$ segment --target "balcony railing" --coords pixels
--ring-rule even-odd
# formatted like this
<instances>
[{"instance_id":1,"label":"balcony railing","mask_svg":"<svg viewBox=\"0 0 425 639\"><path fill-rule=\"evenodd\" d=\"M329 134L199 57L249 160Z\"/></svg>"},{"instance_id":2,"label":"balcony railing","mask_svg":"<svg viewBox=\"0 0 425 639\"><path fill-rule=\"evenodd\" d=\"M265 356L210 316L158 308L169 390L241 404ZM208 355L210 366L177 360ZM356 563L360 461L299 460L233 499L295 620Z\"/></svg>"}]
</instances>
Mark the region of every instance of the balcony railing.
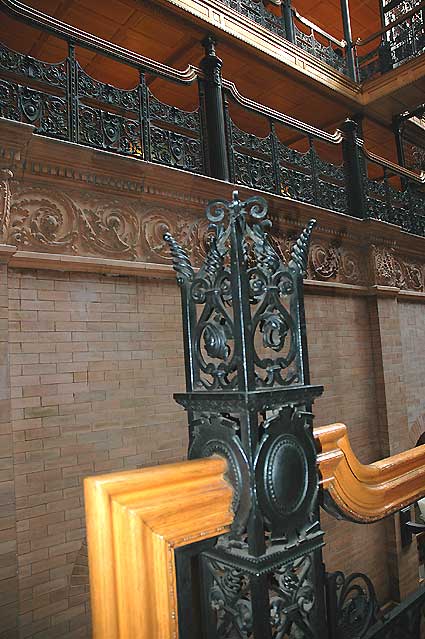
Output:
<instances>
[{"instance_id":1,"label":"balcony railing","mask_svg":"<svg viewBox=\"0 0 425 639\"><path fill-rule=\"evenodd\" d=\"M388 3L388 9L384 9L384 19L386 24L383 29L362 40L358 40L356 44L357 50L357 59L360 80L364 81L378 74L385 73L397 67L404 62L416 56L425 52L425 2L416 0L408 0L408 1ZM370 50L366 53L361 53L366 49Z\"/></svg>"},{"instance_id":2,"label":"balcony railing","mask_svg":"<svg viewBox=\"0 0 425 639\"><path fill-rule=\"evenodd\" d=\"M0 115L4 118L34 125L35 133L213 177L361 218L375 218L398 225L407 232L425 236L425 173L417 174L368 152L357 135L355 123L348 121L333 135L241 96L234 84L221 78L221 62L215 53L214 41L210 38L205 41L206 54L199 69L192 67L179 71L64 24L20 3L13 15L33 25L49 31L68 43L67 59L53 65L0 46ZM133 89L123 90L92 78L84 70L75 55L75 46L89 49L137 69L141 80ZM190 112L160 101L147 84L155 77L180 85L182 91L193 91L190 85L199 84L197 106ZM249 119L267 127L267 135L261 137L238 126L238 116L250 113ZM12 0L0 0L10 10L17 4Z\"/></svg>"},{"instance_id":3,"label":"balcony railing","mask_svg":"<svg viewBox=\"0 0 425 639\"><path fill-rule=\"evenodd\" d=\"M362 40L352 41L348 15L342 18L344 26L345 40L339 40L300 14L292 5L292 0L282 0L282 4L273 13L265 7L262 0L221 0L224 4L275 34L288 40L338 71L357 81L363 81L375 75L385 73L417 55L425 52L425 28L424 11L425 3L418 0L404 0L388 2L384 12L385 28Z\"/></svg>"}]
</instances>

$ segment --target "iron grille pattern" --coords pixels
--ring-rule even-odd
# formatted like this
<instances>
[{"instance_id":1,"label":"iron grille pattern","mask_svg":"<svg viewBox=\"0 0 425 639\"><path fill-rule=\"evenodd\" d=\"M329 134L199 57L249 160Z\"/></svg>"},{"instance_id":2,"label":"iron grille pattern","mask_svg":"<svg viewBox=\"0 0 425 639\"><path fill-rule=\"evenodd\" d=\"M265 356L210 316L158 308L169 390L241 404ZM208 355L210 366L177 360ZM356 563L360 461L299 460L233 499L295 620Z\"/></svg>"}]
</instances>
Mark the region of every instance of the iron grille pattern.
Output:
<instances>
[{"instance_id":1,"label":"iron grille pattern","mask_svg":"<svg viewBox=\"0 0 425 639\"><path fill-rule=\"evenodd\" d=\"M277 16L266 9L262 1L263 0L222 0L224 4L245 16L260 25L282 37L286 38L286 31L284 21L282 16Z\"/></svg>"},{"instance_id":2,"label":"iron grille pattern","mask_svg":"<svg viewBox=\"0 0 425 639\"><path fill-rule=\"evenodd\" d=\"M423 208L425 196L423 179L375 157L372 164L379 167L383 178L370 180L367 167L370 162L351 125L343 126L343 133L331 135L294 119L251 102L238 94L235 87L221 78L221 61L216 55L213 38L204 42L206 54L201 64L204 74L192 73L190 79L170 68L165 71L160 64L147 60L150 77L157 76L187 86L197 80L199 87L198 106L191 112L160 101L147 86L145 69L139 68L140 81L133 89L123 90L90 77L76 60L74 45L69 43L69 54L66 60L51 65L0 46L0 68L4 78L0 80L0 116L33 125L36 133L221 179L325 208L359 217L371 217L398 225L408 232L423 235L425 231ZM259 137L238 127L231 115L232 102L266 120L269 132L266 137ZM306 150L301 151L285 144L280 135L291 135L295 130ZM341 156L341 160L333 164L320 156L324 144L330 148L330 157Z\"/></svg>"},{"instance_id":3,"label":"iron grille pattern","mask_svg":"<svg viewBox=\"0 0 425 639\"><path fill-rule=\"evenodd\" d=\"M314 34L313 30L310 34L305 33L298 28L297 25L294 25L295 35L295 44L323 62L331 66L343 74L349 75L347 67L347 63L342 50L333 48L330 44L326 46L321 43Z\"/></svg>"},{"instance_id":4,"label":"iron grille pattern","mask_svg":"<svg viewBox=\"0 0 425 639\"><path fill-rule=\"evenodd\" d=\"M385 33L381 36L379 44L364 56L358 56L358 62L361 80L366 80L377 74L386 72L397 67L402 63L425 52L425 32L424 9L415 12L415 6L420 3L416 0L402 0L398 2L387 3L383 10L384 14L384 23L387 29ZM403 15L412 13L403 21ZM397 25L391 25L397 21Z\"/></svg>"}]
</instances>

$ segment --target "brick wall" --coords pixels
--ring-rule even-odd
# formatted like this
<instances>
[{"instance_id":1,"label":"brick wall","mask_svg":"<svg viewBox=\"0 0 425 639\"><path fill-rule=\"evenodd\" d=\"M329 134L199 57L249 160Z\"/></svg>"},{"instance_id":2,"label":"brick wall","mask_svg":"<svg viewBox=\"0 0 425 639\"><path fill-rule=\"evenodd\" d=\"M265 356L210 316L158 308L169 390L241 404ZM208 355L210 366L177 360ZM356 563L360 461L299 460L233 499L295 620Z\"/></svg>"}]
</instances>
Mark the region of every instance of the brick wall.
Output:
<instances>
[{"instance_id":1,"label":"brick wall","mask_svg":"<svg viewBox=\"0 0 425 639\"><path fill-rule=\"evenodd\" d=\"M12 271L9 276L10 306L10 359L19 576L21 636L41 639L88 636L87 595L87 569L84 575L84 510L81 479L86 475L179 460L184 457L186 449L186 426L184 413L173 401L172 392L182 389L183 379L179 294L176 284L96 275L65 274L48 272Z\"/></svg>"},{"instance_id":2,"label":"brick wall","mask_svg":"<svg viewBox=\"0 0 425 639\"><path fill-rule=\"evenodd\" d=\"M185 413L173 402L172 393L184 387L179 291L174 281L154 280L72 273L8 269L3 269L0 328L3 359L0 368L5 394L0 400L2 435L5 439L0 489L4 534L0 548L6 558L0 602L6 603L11 624L0 637L6 639L18 636L13 628L19 584L19 639L75 639L89 636L88 579L82 480L86 475L179 460L185 457L187 441ZM323 384L326 392L315 404L316 426L338 420L347 423L355 452L365 464L382 456L382 446L378 415L374 336L371 323L370 303L365 297L309 294L306 299L306 309L312 382ZM364 571L373 579L381 602L392 596L390 563L394 531L386 522L364 526L334 520L324 513L322 519L327 534L324 553L328 570ZM8 369L10 373L11 421L8 412ZM406 369L417 365L407 354ZM19 567L19 581L17 585L15 542ZM16 498L16 527L13 519ZM411 306L401 311L411 313Z\"/></svg>"},{"instance_id":3,"label":"brick wall","mask_svg":"<svg viewBox=\"0 0 425 639\"><path fill-rule=\"evenodd\" d=\"M414 445L425 430L425 395L424 391L425 369L425 316L423 304L415 303L398 303L400 320L406 396L407 411L411 445Z\"/></svg>"},{"instance_id":4,"label":"brick wall","mask_svg":"<svg viewBox=\"0 0 425 639\"><path fill-rule=\"evenodd\" d=\"M314 403L315 425L319 426L335 422L342 422L347 425L350 441L357 456L364 463L369 463L381 457L376 408L374 368L367 298L351 296L321 295L306 295L306 318L312 383L322 384L324 388L323 396ZM386 536L384 521L369 525L360 525L344 521L337 521L322 511L322 524L326 530L324 556L328 571L341 570L348 573L361 571L369 575L374 583L379 599L383 602L389 599L389 576L383 556L383 540Z\"/></svg>"},{"instance_id":5,"label":"brick wall","mask_svg":"<svg viewBox=\"0 0 425 639\"><path fill-rule=\"evenodd\" d=\"M15 639L18 635L17 627L18 611L17 547L15 492L15 478L13 470L13 440L10 410L9 346L8 337L8 273L6 265L0 265L0 639Z\"/></svg>"}]
</instances>

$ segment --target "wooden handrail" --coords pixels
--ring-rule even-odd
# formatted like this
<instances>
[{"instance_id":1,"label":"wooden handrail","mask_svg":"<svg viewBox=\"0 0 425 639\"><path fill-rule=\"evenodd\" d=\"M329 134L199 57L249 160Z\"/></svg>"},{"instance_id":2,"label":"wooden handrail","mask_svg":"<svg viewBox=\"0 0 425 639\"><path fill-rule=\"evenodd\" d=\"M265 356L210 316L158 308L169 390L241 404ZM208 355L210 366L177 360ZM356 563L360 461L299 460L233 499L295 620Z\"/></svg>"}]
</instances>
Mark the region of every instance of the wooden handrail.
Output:
<instances>
[{"instance_id":1,"label":"wooden handrail","mask_svg":"<svg viewBox=\"0 0 425 639\"><path fill-rule=\"evenodd\" d=\"M323 505L328 512L341 518L360 523L370 523L381 519L413 503L425 495L425 445L403 452L368 465L361 464L351 448L346 426L340 422L315 429L314 434L318 449L318 464L321 486L324 494Z\"/></svg>"},{"instance_id":2,"label":"wooden handrail","mask_svg":"<svg viewBox=\"0 0 425 639\"><path fill-rule=\"evenodd\" d=\"M372 162L390 170L392 172L399 175L407 178L419 184L425 184L425 172L421 171L419 174L401 166L373 153L369 151L365 148L363 140L358 140L358 143L361 148L363 152L364 156Z\"/></svg>"},{"instance_id":3,"label":"wooden handrail","mask_svg":"<svg viewBox=\"0 0 425 639\"><path fill-rule=\"evenodd\" d=\"M312 22L308 19L303 16L294 8L292 8L293 15L297 19L303 24L308 27L313 31L315 31L334 44L344 49L347 45L346 40L339 40L319 27L319 26Z\"/></svg>"},{"instance_id":4,"label":"wooden handrail","mask_svg":"<svg viewBox=\"0 0 425 639\"><path fill-rule=\"evenodd\" d=\"M223 86L231 95L237 103L246 109L259 114L290 127L329 143L334 144L340 144L343 138L342 132L338 129L332 134L329 133L271 108L260 104L240 94L235 84L229 80L223 79Z\"/></svg>"},{"instance_id":5,"label":"wooden handrail","mask_svg":"<svg viewBox=\"0 0 425 639\"><path fill-rule=\"evenodd\" d=\"M165 465L86 478L84 482L91 595L94 639L175 639L178 635L177 600L174 549L228 532L233 519L232 506L233 490L225 478L227 463L222 457L211 458Z\"/></svg>"},{"instance_id":6,"label":"wooden handrail","mask_svg":"<svg viewBox=\"0 0 425 639\"><path fill-rule=\"evenodd\" d=\"M423 0L420 4L416 6L408 12L407 12L380 30L372 34L363 40L359 38L355 41L356 46L363 46L368 44L385 33L414 15L418 13L421 9L425 7L425 0Z\"/></svg>"},{"instance_id":7,"label":"wooden handrail","mask_svg":"<svg viewBox=\"0 0 425 639\"><path fill-rule=\"evenodd\" d=\"M199 69L191 65L182 71L158 62L144 56L74 27L17 0L0 0L0 6L14 18L49 32L56 36L74 44L90 49L100 54L105 55L136 68L151 72L161 77L183 84L190 84L196 80L198 75L202 75Z\"/></svg>"}]
</instances>

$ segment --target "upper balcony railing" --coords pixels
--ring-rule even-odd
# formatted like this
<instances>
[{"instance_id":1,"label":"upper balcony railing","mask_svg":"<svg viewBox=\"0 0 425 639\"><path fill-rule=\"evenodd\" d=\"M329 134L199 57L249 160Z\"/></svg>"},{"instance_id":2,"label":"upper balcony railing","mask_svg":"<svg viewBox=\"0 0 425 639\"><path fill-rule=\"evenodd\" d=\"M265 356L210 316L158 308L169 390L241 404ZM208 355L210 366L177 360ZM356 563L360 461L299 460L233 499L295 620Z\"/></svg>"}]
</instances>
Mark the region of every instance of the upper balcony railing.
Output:
<instances>
[{"instance_id":1,"label":"upper balcony railing","mask_svg":"<svg viewBox=\"0 0 425 639\"><path fill-rule=\"evenodd\" d=\"M357 60L360 80L363 81L375 75L385 73L397 67L404 62L416 56L425 52L425 2L417 0L409 0L401 2L389 2L384 10L385 27L379 31L362 40L358 39L356 43L357 53ZM366 49L370 50L366 53L361 53Z\"/></svg>"},{"instance_id":2,"label":"upper balcony railing","mask_svg":"<svg viewBox=\"0 0 425 639\"><path fill-rule=\"evenodd\" d=\"M207 38L204 43L206 54L199 69L192 67L179 71L74 28L13 0L0 0L17 17L36 27L44 29L67 42L69 56L57 63L47 63L0 46L0 117L33 125L38 134L213 177L361 218L375 218L398 225L407 232L425 236L425 173L415 173L368 152L357 135L355 122L348 121L333 135L241 96L234 84L221 77L221 60L216 56L213 38ZM88 49L137 69L140 81L133 89L123 90L90 77L76 59L75 46ZM194 95L190 85L198 86L197 105L191 112L160 101L150 88L154 78L177 84ZM247 112L251 113L249 122L257 122L266 135L261 137L238 126L237 120Z\"/></svg>"}]
</instances>

